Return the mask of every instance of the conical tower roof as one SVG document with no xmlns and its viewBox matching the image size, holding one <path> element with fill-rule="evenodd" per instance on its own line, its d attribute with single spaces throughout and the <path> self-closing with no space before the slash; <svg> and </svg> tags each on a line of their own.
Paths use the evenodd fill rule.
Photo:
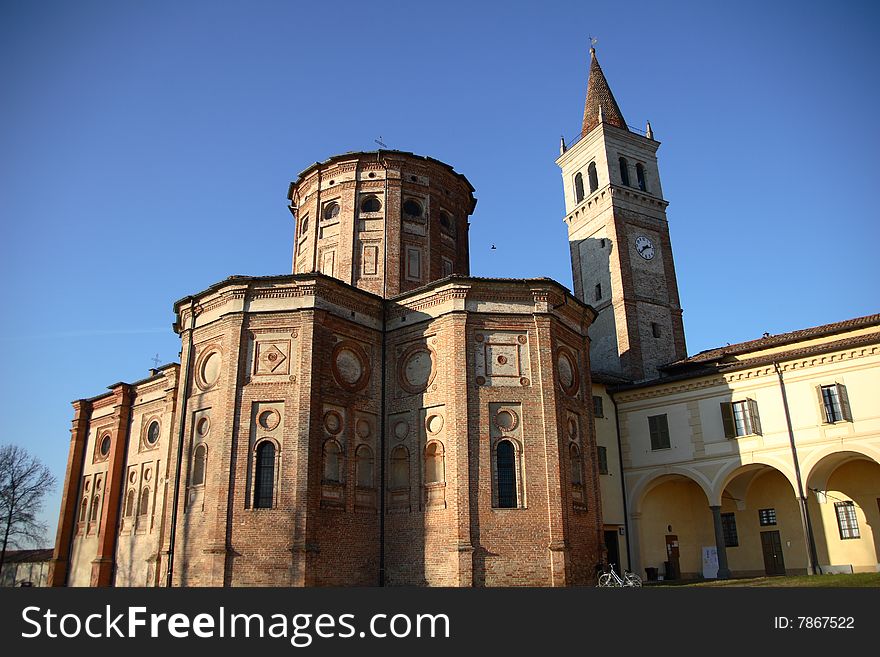
<svg viewBox="0 0 880 657">
<path fill-rule="evenodd" d="M 627 125 L 599 64 L 595 53 L 595 49 L 591 48 L 590 52 L 591 56 L 589 78 L 584 112 L 582 134 L 587 134 L 603 122 L 627 130 Z"/>
</svg>

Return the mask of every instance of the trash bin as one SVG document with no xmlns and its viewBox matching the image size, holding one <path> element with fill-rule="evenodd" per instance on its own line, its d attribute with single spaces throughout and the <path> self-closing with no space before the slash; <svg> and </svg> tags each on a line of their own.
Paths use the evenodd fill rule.
<svg viewBox="0 0 880 657">
<path fill-rule="evenodd" d="M 647 581 L 658 581 L 658 568 L 654 567 L 646 567 L 646 575 Z"/>
</svg>

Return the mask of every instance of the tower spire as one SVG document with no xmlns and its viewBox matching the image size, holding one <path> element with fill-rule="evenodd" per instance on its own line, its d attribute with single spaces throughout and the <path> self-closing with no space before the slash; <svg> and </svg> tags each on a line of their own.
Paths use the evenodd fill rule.
<svg viewBox="0 0 880 657">
<path fill-rule="evenodd" d="M 596 57 L 595 49 L 590 47 L 590 67 L 582 130 L 584 136 L 601 123 L 606 123 L 627 130 L 626 122 L 612 93 Z"/>
</svg>

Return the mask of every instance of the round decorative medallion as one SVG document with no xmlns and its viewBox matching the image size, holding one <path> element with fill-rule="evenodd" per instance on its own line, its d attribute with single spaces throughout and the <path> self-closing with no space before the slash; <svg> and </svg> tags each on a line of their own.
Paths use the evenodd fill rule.
<svg viewBox="0 0 880 657">
<path fill-rule="evenodd" d="M 111 437 L 109 434 L 105 434 L 101 440 L 100 447 L 100 455 L 104 457 L 108 456 L 111 446 Z"/>
<path fill-rule="evenodd" d="M 518 425 L 519 420 L 517 414 L 512 411 L 504 409 L 497 413 L 494 419 L 496 425 L 501 431 L 508 432 L 513 431 Z"/>
<path fill-rule="evenodd" d="M 210 351 L 202 359 L 201 365 L 198 370 L 202 384 L 205 388 L 209 388 L 215 384 L 220 377 L 220 351 Z"/>
<path fill-rule="evenodd" d="M 88 492 L 90 488 L 90 481 L 87 480 L 85 483 L 84 488 L 85 491 Z"/>
<path fill-rule="evenodd" d="M 337 434 L 341 431 L 343 422 L 342 417 L 337 411 L 330 410 L 326 412 L 323 419 L 324 423 L 324 426 L 329 433 L 333 434 Z"/>
<path fill-rule="evenodd" d="M 475 338 L 477 342 L 483 342 L 484 340 L 484 336 L 481 334 L 476 334 Z"/>
<path fill-rule="evenodd" d="M 438 434 L 442 430 L 444 423 L 443 416 L 436 414 L 428 416 L 425 423 L 426 430 L 429 434 L 434 435 Z"/>
<path fill-rule="evenodd" d="M 160 431 L 160 427 L 159 422 L 154 420 L 149 424 L 146 435 L 146 443 L 152 446 L 156 444 L 159 438 Z"/>
<path fill-rule="evenodd" d="M 196 428 L 197 433 L 201 436 L 205 436 L 208 434 L 210 427 L 210 419 L 207 417 L 202 417 L 197 421 Z"/>
<path fill-rule="evenodd" d="M 137 475 L 135 471 L 131 471 L 128 478 L 130 483 L 134 483 L 136 480 Z"/>
<path fill-rule="evenodd" d="M 436 360 L 430 347 L 422 345 L 414 345 L 405 351 L 399 359 L 398 372 L 399 382 L 402 388 L 411 393 L 423 392 L 432 382 L 436 374 Z"/>
<path fill-rule="evenodd" d="M 520 335 L 517 337 L 517 341 L 521 344 L 525 344 L 527 341 L 527 337 L 524 335 Z"/>
<path fill-rule="evenodd" d="M 275 429 L 280 424 L 280 415 L 275 409 L 268 409 L 260 413 L 258 420 L 259 425 L 264 429 L 270 431 Z"/>
<path fill-rule="evenodd" d="M 399 440 L 405 439 L 409 432 L 409 426 L 407 422 L 401 420 L 396 423 L 393 430 L 395 437 Z"/>
<path fill-rule="evenodd" d="M 357 434 L 361 438 L 367 438 L 371 433 L 371 426 L 369 422 L 363 419 L 357 420 L 355 429 Z"/>
<path fill-rule="evenodd" d="M 572 440 L 577 440 L 577 424 L 573 418 L 569 418 L 567 427 L 569 436 Z"/>
<path fill-rule="evenodd" d="M 487 382 L 486 381 L 485 377 L 481 376 L 476 376 L 476 381 L 477 385 L 483 385 Z"/>
<path fill-rule="evenodd" d="M 331 356 L 331 369 L 337 382 L 342 387 L 352 392 L 358 391 L 366 385 L 370 375 L 368 359 L 362 348 L 354 342 L 345 340 L 338 342 Z"/>
<path fill-rule="evenodd" d="M 579 386 L 579 374 L 574 356 L 567 351 L 567 349 L 558 351 L 557 362 L 557 370 L 560 383 L 564 392 L 569 395 L 575 395 Z"/>
<path fill-rule="evenodd" d="M 508 361 L 507 357 L 503 355 L 499 355 L 497 358 L 497 362 L 501 365 L 505 365 Z"/>
<path fill-rule="evenodd" d="M 152 469 L 148 468 L 144 471 L 144 480 L 148 482 L 151 480 L 152 474 L 151 470 Z"/>
<path fill-rule="evenodd" d="M 530 380 L 528 378 L 524 377 L 523 376 L 520 380 L 520 384 L 523 386 L 527 386 L 530 384 Z"/>
</svg>

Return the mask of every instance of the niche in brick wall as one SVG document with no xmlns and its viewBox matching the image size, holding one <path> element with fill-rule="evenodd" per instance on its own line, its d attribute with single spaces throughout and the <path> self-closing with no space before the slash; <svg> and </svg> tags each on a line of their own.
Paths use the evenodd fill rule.
<svg viewBox="0 0 880 657">
<path fill-rule="evenodd" d="M 446 436 L 445 406 L 440 405 L 419 410 L 420 424 L 423 433 L 420 442 L 422 446 L 422 466 L 421 471 L 424 494 L 422 500 L 425 510 L 446 509 L 446 447 L 447 443 Z"/>
<path fill-rule="evenodd" d="M 327 404 L 323 404 L 322 409 L 321 476 L 321 507 L 344 508 L 345 504 L 345 461 L 347 414 L 343 407 Z"/>
</svg>

